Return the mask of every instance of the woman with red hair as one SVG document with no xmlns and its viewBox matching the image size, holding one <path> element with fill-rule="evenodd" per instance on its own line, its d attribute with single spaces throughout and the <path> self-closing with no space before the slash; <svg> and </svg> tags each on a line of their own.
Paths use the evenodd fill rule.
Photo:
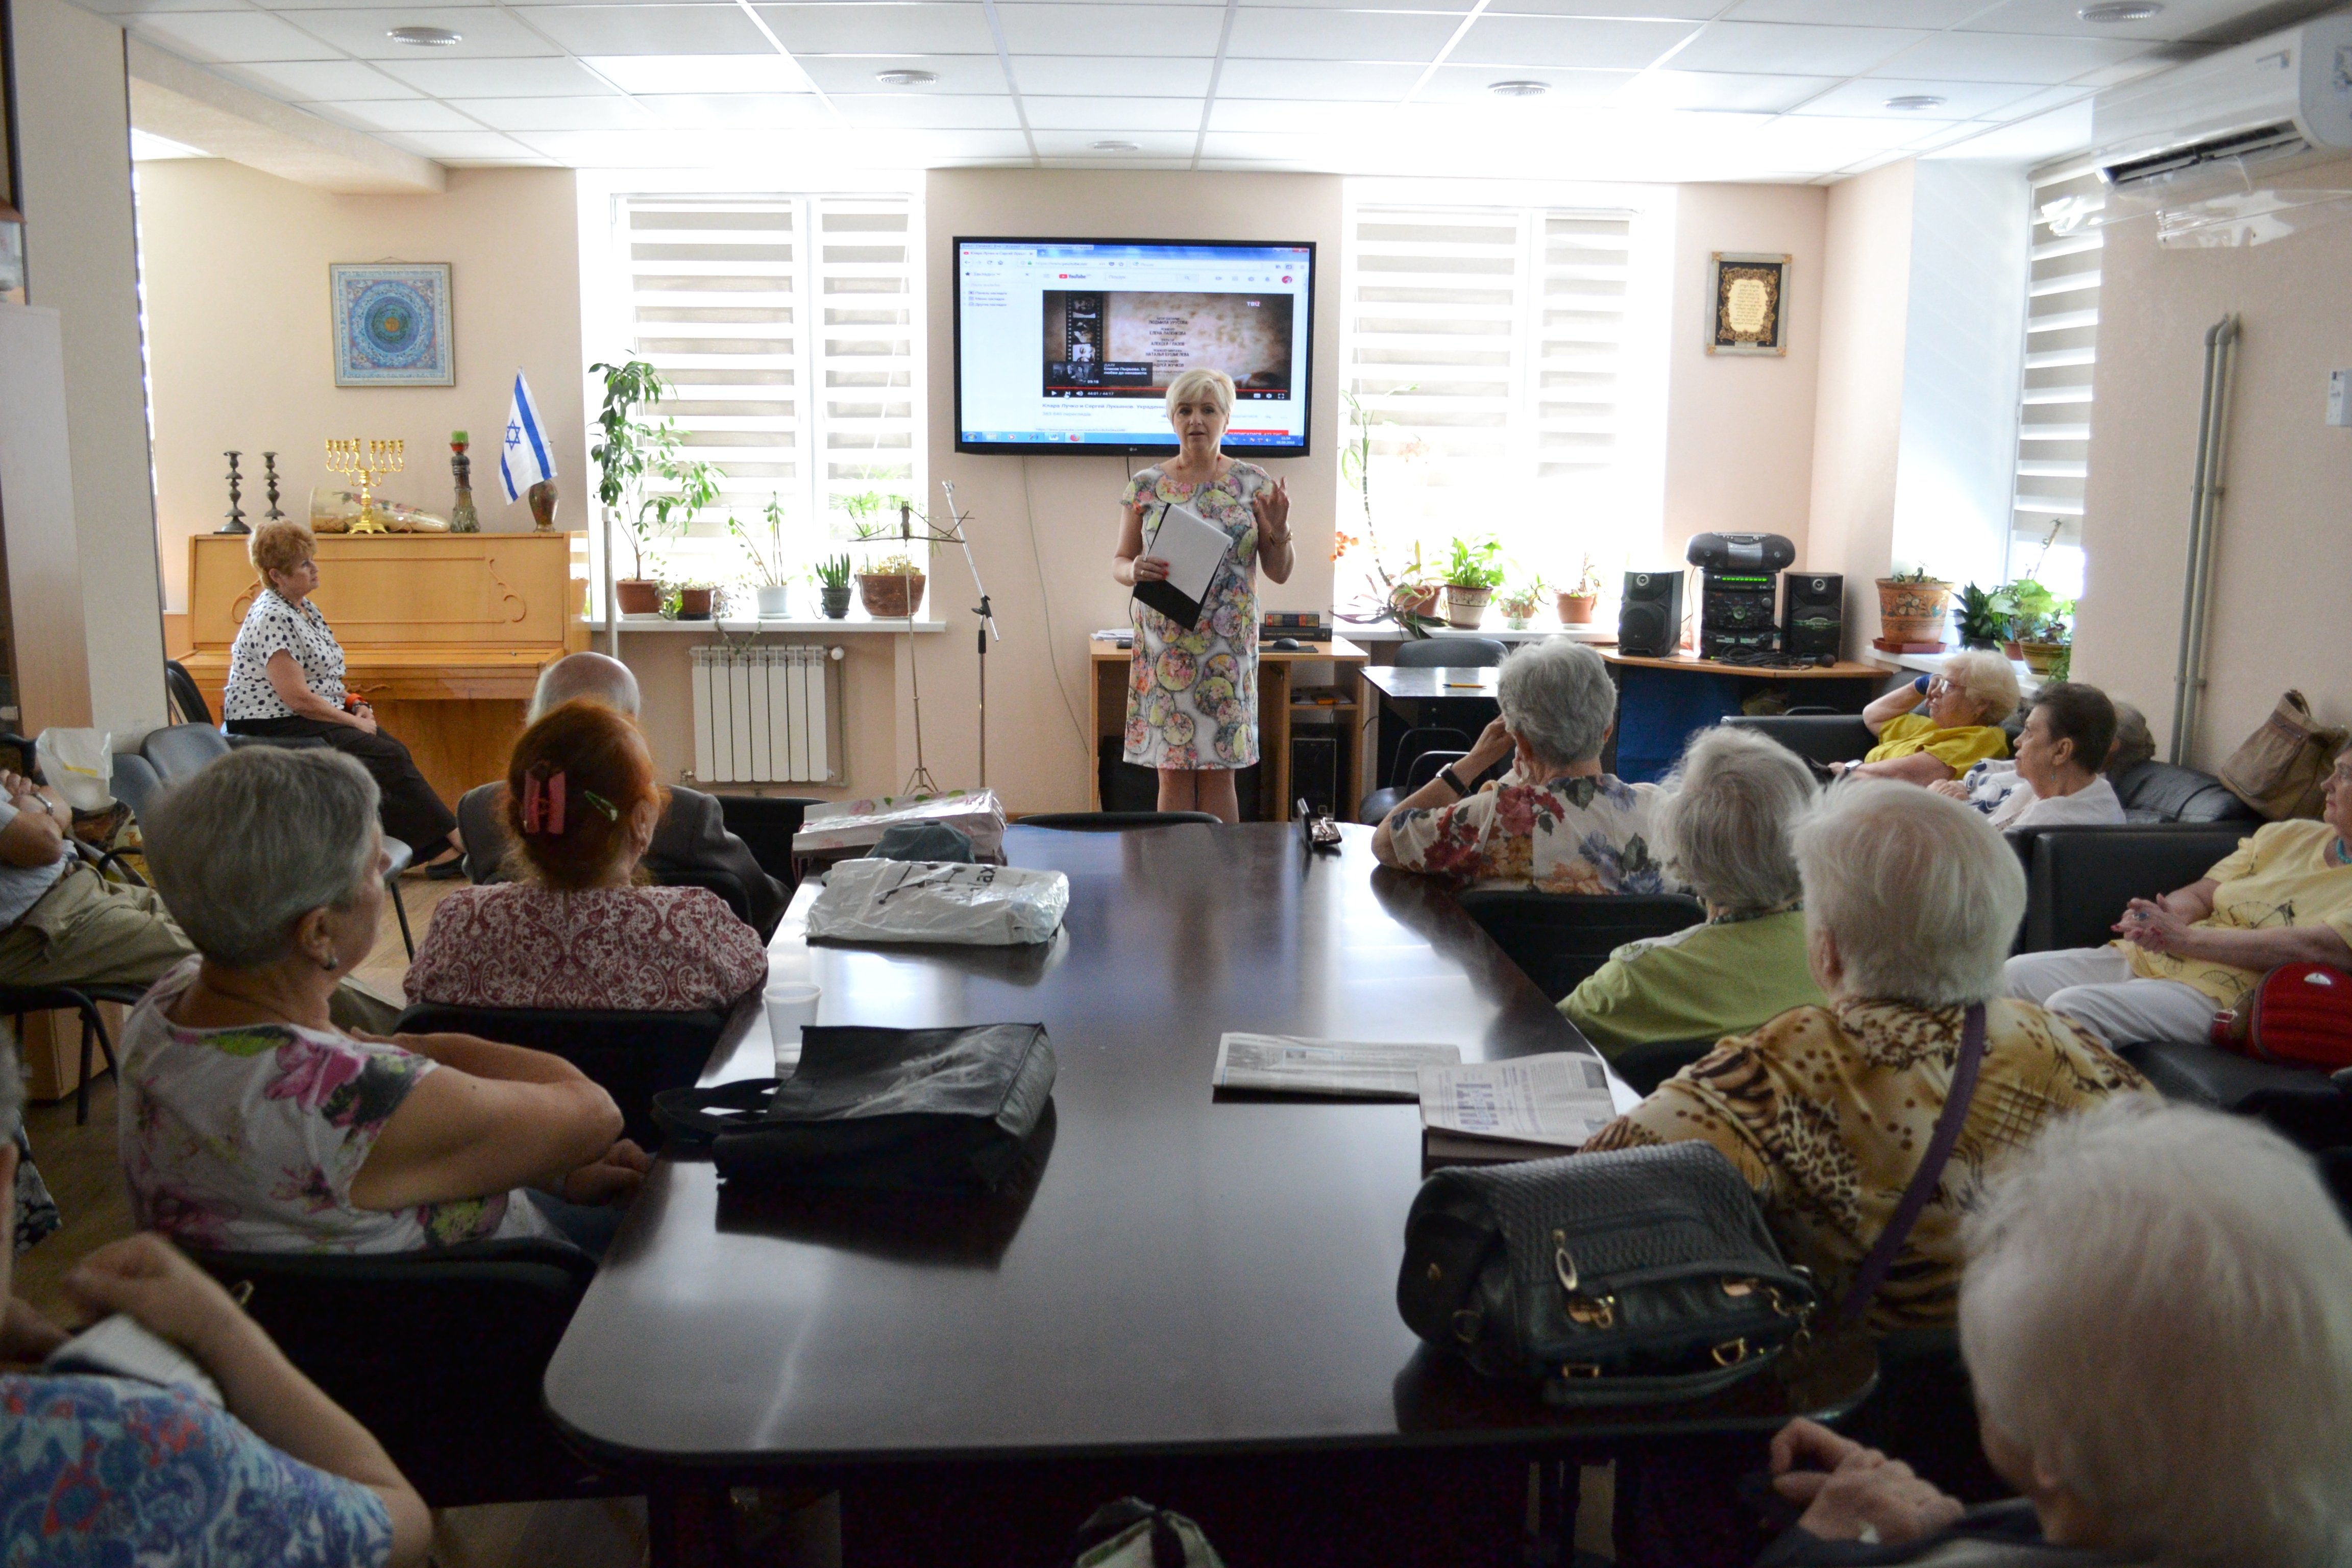
<svg viewBox="0 0 2352 1568">
<path fill-rule="evenodd" d="M 695 1011 L 724 1007 L 765 979 L 767 957 L 758 933 L 706 889 L 649 886 L 640 865 L 666 805 L 645 741 L 630 719 L 603 703 L 581 699 L 562 704 L 532 724 L 515 745 L 501 806 L 510 843 L 509 882 L 460 889 L 441 901 L 405 978 L 408 1001 L 477 1007 Z"/>
</svg>

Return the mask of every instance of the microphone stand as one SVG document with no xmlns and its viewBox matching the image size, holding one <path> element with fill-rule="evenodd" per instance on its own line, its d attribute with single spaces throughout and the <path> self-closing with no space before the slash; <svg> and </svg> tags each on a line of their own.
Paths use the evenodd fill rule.
<svg viewBox="0 0 2352 1568">
<path fill-rule="evenodd" d="M 961 546 L 981 602 L 971 612 L 981 618 L 975 633 L 978 657 L 978 785 L 986 787 L 986 666 L 989 640 L 1002 637 L 993 617 L 992 602 L 982 581 L 964 526 L 968 515 L 956 512 L 952 481 L 942 479 L 951 522 L 944 531 L 930 525 L 929 520 L 919 534 L 913 528 L 914 512 L 911 503 L 901 503 L 900 534 L 909 556 L 913 542 L 919 537 L 927 544 L 952 544 Z M 913 605 L 910 594 L 908 612 L 917 766 L 902 794 L 940 793 L 924 764 L 919 677 L 913 669 Z"/>
</svg>

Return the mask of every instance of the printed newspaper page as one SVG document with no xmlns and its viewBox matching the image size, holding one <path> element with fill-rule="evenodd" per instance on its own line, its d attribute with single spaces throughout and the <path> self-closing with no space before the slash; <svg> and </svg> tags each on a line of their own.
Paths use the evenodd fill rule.
<svg viewBox="0 0 2352 1568">
<path fill-rule="evenodd" d="M 1563 1052 L 1455 1067 L 1426 1066 L 1419 1073 L 1419 1095 L 1425 1129 L 1483 1139 L 1507 1140 L 1573 1149 L 1611 1122 L 1617 1115 L 1602 1061 L 1582 1053 Z"/>
<path fill-rule="evenodd" d="M 1419 1072 L 1460 1062 L 1460 1048 L 1452 1045 L 1360 1042 L 1229 1032 L 1222 1037 L 1213 1083 L 1218 1088 L 1412 1101 L 1421 1096 Z"/>
</svg>

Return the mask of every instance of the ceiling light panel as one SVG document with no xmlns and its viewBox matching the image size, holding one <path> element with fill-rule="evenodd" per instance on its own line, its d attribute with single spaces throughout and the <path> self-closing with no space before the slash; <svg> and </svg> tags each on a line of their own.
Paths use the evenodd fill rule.
<svg viewBox="0 0 2352 1568">
<path fill-rule="evenodd" d="M 1284 100 L 1336 100 L 1395 103 L 1411 90 L 1426 68 L 1419 65 L 1253 60 L 1227 58 L 1218 79 L 1218 99 L 1262 99 Z M 1029 61 L 1016 65 L 1025 88 L 1029 79 Z"/>
<path fill-rule="evenodd" d="M 1213 63 L 1209 58 L 1051 56 L 1017 58 L 1013 67 L 1022 93 L 1085 97 L 1112 91 L 1141 97 L 1199 99 L 1207 93 Z M 1233 79 L 1233 62 L 1228 62 L 1219 90 Z"/>
<path fill-rule="evenodd" d="M 826 93 L 888 94 L 908 98 L 972 94 L 1003 95 L 1009 89 L 1000 62 L 992 52 L 985 55 L 925 56 L 877 56 L 797 54 L 795 58 L 809 79 Z M 934 75 L 934 82 L 917 88 L 887 88 L 876 79 L 877 73 L 893 68 L 922 70 Z"/>
<path fill-rule="evenodd" d="M 415 99 L 348 102 L 319 102 L 301 105 L 309 111 L 353 128 L 371 132 L 478 132 L 485 128 L 482 122 L 445 103 L 431 100 Z"/>
<path fill-rule="evenodd" d="M 1640 69 L 1650 67 L 1696 31 L 1687 23 L 1498 16 L 1489 12 L 1474 24 L 1447 63 L 1506 66 L 1551 66 L 1610 69 Z M 1678 68 L 1686 63 L 1681 54 L 1673 62 Z"/>
<path fill-rule="evenodd" d="M 428 94 L 439 98 L 592 95 L 609 93 L 612 86 L 569 58 L 485 59 L 416 58 L 412 50 L 408 58 L 383 61 L 382 71 Z"/>
<path fill-rule="evenodd" d="M 506 14 L 495 9 L 353 9 L 293 13 L 301 25 L 331 45 L 357 58 L 371 60 L 538 58 L 560 55 L 562 48 Z M 404 26 L 437 27 L 461 35 L 458 43 L 423 49 L 388 36 L 393 29 Z"/>
<path fill-rule="evenodd" d="M 745 15 L 734 5 L 624 5 L 535 7 L 527 19 L 566 49 L 582 56 L 678 53 L 684 54 L 772 53 L 774 48 Z"/>
<path fill-rule="evenodd" d="M 1209 108 L 1210 130 L 1241 132 L 1351 135 L 1359 127 L 1392 119 L 1402 111 L 1394 102 L 1372 103 L 1233 99 L 1221 94 Z"/>
<path fill-rule="evenodd" d="M 650 125 L 656 121 L 637 101 L 616 94 L 607 96 L 476 99 L 456 100 L 456 105 L 490 129 L 504 132 L 530 132 L 627 129 Z"/>
<path fill-rule="evenodd" d="M 586 57 L 583 62 L 628 93 L 753 93 L 805 91 L 810 82 L 793 60 L 772 53 L 761 55 L 730 54 L 695 55 L 691 54 Z"/>
<path fill-rule="evenodd" d="M 220 74 L 287 101 L 306 101 L 409 98 L 420 96 L 415 89 L 368 65 L 346 60 L 226 66 Z"/>
<path fill-rule="evenodd" d="M 1626 104 L 1662 109 L 1712 111 L 1783 112 L 1836 85 L 1837 78 L 1664 70 L 1643 72 L 1630 80 L 1617 100 Z"/>
<path fill-rule="evenodd" d="M 341 58 L 341 51 L 275 16 L 258 11 L 212 12 L 147 15 L 130 21 L 131 31 L 170 50 L 199 62 L 259 62 L 323 60 Z"/>
<path fill-rule="evenodd" d="M 709 94 L 646 94 L 636 100 L 656 123 L 670 131 L 737 130 L 785 130 L 835 125 L 836 121 L 814 92 L 792 93 Z"/>
<path fill-rule="evenodd" d="M 761 17 L 793 54 L 994 54 L 995 46 L 981 5 L 965 1 L 956 4 L 860 4 L 766 5 L 757 7 Z"/>
<path fill-rule="evenodd" d="M 1080 5 L 1007 3 L 995 6 L 1011 52 L 1018 58 L 1036 55 L 1097 55 L 1130 51 L 1183 57 L 1214 56 L 1223 21 L 1223 12 L 1198 6 L 1154 5 Z"/>
<path fill-rule="evenodd" d="M 1959 24 L 1984 11 L 1990 0 L 1741 0 L 1729 9 L 1727 19 L 1744 22 L 1890 27 L 1938 30 Z"/>
<path fill-rule="evenodd" d="M 1040 130 L 1082 132 L 1092 131 L 1119 135 L 1150 131 L 1198 131 L 1202 107 L 1195 100 L 1049 96 L 1031 93 L 1024 95 L 1023 109 L 1031 126 Z"/>
<path fill-rule="evenodd" d="M 2034 94 L 2039 89 L 2021 84 L 1958 81 L 1907 77 L 1867 77 L 1843 83 L 1795 110 L 1798 114 L 1860 118 L 1885 118 L 1887 100 L 1916 95 L 1944 98 L 1944 104 L 1915 112 L 1932 118 L 1958 121 L 1990 116 Z"/>
<path fill-rule="evenodd" d="M 929 129 L 1017 130 L 1021 121 L 1010 97 L 972 94 L 939 95 L 891 92 L 861 94 L 839 93 L 830 95 L 835 109 L 851 124 Z"/>
<path fill-rule="evenodd" d="M 1227 47 L 1228 59 L 1310 59 L 1412 63 L 1425 66 L 1460 26 L 1460 18 L 1453 16 L 1381 11 L 1349 12 L 1297 7 L 1258 7 L 1236 11 Z"/>
<path fill-rule="evenodd" d="M 1882 27 L 1807 26 L 1727 22 L 1709 27 L 1670 62 L 1677 69 L 1747 71 L 1791 74 L 1853 75 L 1874 68 L 1897 52 L 1931 36 L 1921 31 Z"/>
<path fill-rule="evenodd" d="M 2066 37 L 2028 35 L 2003 35 L 1954 31 L 1934 36 L 1904 55 L 1889 69 L 1923 79 L 2007 82 L 2040 85 L 2063 83 L 2091 70 L 2125 62 L 2147 53 L 2151 46 L 2142 41 L 2107 37 Z"/>
</svg>

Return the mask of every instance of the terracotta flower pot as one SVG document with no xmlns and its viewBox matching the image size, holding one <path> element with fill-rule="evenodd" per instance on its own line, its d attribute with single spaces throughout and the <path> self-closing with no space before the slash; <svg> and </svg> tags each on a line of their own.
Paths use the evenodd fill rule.
<svg viewBox="0 0 2352 1568">
<path fill-rule="evenodd" d="M 925 574 L 876 574 L 860 573 L 856 579 L 862 602 L 868 614 L 877 619 L 909 618 L 922 601 L 926 581 Z"/>
<path fill-rule="evenodd" d="M 685 620 L 702 620 L 711 618 L 714 589 L 708 587 L 681 587 L 678 618 Z"/>
<path fill-rule="evenodd" d="M 1876 584 L 1880 598 L 1881 638 L 1896 643 L 1940 642 L 1951 584 L 1937 581 L 1917 582 L 1878 579 Z"/>
<path fill-rule="evenodd" d="M 1598 594 L 1586 595 L 1563 591 L 1557 594 L 1557 605 L 1559 619 L 1565 626 L 1578 626 L 1588 625 L 1592 621 L 1598 598 Z"/>
<path fill-rule="evenodd" d="M 1401 586 L 1392 596 L 1392 602 L 1398 609 L 1417 615 L 1431 616 L 1436 615 L 1441 593 L 1440 587 L 1434 584 L 1424 586 Z"/>
<path fill-rule="evenodd" d="M 1492 594 L 1492 589 L 1448 584 L 1444 587 L 1445 618 L 1454 629 L 1476 629 L 1483 622 Z"/>
<path fill-rule="evenodd" d="M 639 615 L 658 613 L 660 606 L 660 587 L 658 582 L 644 579 L 622 579 L 614 584 L 619 611 L 624 614 Z"/>
<path fill-rule="evenodd" d="M 2002 644 L 2002 650 L 2007 658 L 2013 659 L 2022 659 L 2023 656 L 2021 645 L 2015 638 L 2010 638 Z"/>
</svg>

